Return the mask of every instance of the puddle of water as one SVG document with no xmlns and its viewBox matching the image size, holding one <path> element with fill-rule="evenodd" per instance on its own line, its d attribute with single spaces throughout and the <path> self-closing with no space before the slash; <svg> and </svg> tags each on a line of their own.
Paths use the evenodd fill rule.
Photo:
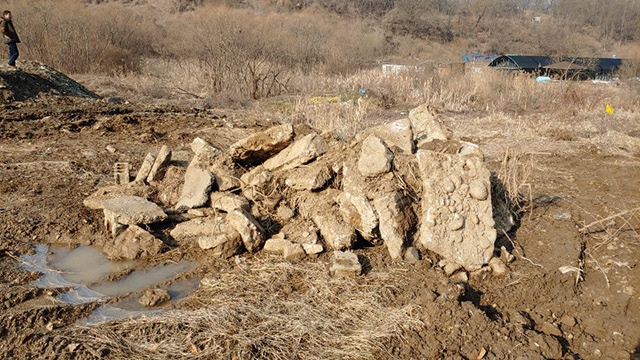
<svg viewBox="0 0 640 360">
<path fill-rule="evenodd" d="M 141 270 L 136 270 L 124 278 L 115 282 L 101 283 L 91 287 L 100 293 L 110 296 L 118 296 L 133 292 L 139 291 L 152 285 L 166 281 L 182 273 L 190 270 L 194 268 L 195 264 L 191 262 L 184 261 L 175 264 L 161 265 Z"/>
<path fill-rule="evenodd" d="M 108 275 L 117 273 L 135 266 L 136 261 L 127 261 L 117 262 L 108 260 L 105 255 L 98 250 L 88 246 L 80 246 L 74 249 L 61 246 L 49 246 L 45 244 L 38 244 L 34 255 L 21 257 L 24 261 L 22 267 L 30 271 L 37 271 L 43 274 L 38 280 L 34 281 L 32 285 L 42 288 L 73 287 L 74 289 L 57 297 L 58 301 L 74 304 L 104 300 L 108 298 L 132 293 L 171 279 L 182 273 L 192 269 L 197 265 L 193 262 L 185 261 L 177 263 L 157 266 L 141 270 L 137 270 L 119 280 L 111 282 L 107 281 L 99 282 Z M 180 292 L 190 291 L 197 288 L 186 286 L 180 281 L 167 287 L 167 291 L 173 291 L 177 297 Z"/>
<path fill-rule="evenodd" d="M 156 310 L 152 311 L 148 310 L 142 311 L 127 310 L 109 305 L 102 305 L 91 313 L 86 319 L 82 319 L 76 322 L 76 325 L 83 326 L 95 326 L 109 321 L 125 319 L 126 318 L 133 318 L 137 317 L 159 315 L 164 312 L 161 310 Z"/>
</svg>

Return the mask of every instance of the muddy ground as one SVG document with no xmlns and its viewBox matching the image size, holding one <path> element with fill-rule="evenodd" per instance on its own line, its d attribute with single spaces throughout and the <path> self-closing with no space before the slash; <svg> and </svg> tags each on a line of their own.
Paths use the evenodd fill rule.
<svg viewBox="0 0 640 360">
<path fill-rule="evenodd" d="M 616 138 L 547 135 L 516 138 L 498 122 L 480 123 L 476 114 L 443 113 L 443 120 L 461 137 L 479 144 L 485 150 L 490 170 L 499 173 L 506 149 L 516 147 L 523 152 L 532 169 L 518 225 L 506 236 L 500 236 L 497 245 L 507 247 L 516 258 L 504 276 L 473 277 L 457 284 L 431 263 L 439 260 L 432 253 L 416 264 L 392 262 L 385 250 L 378 247 L 355 250 L 367 263 L 364 276 L 338 283 L 316 278 L 340 289 L 334 300 L 339 301 L 366 288 L 376 290 L 378 304 L 388 310 L 407 309 L 410 321 L 398 325 L 368 348 L 348 347 L 335 358 L 461 359 L 640 359 L 640 235 L 640 213 L 631 210 L 640 207 L 640 162 L 638 121 L 620 133 L 627 140 L 619 146 L 612 143 Z M 59 302 L 54 297 L 66 289 L 39 289 L 29 284 L 41 275 L 21 269 L 21 255 L 32 254 L 36 244 L 96 244 L 106 235 L 101 212 L 83 207 L 82 200 L 100 186 L 113 183 L 113 162 L 128 161 L 137 168 L 147 152 L 168 144 L 177 155 L 174 162 L 188 161 L 189 144 L 196 135 L 223 149 L 246 135 L 277 123 L 277 115 L 221 110 L 162 107 L 56 96 L 0 105 L 0 338 L 0 358 L 159 358 L 172 356 L 156 352 L 158 346 L 136 347 L 136 343 L 160 344 L 175 337 L 188 337 L 185 328 L 168 321 L 157 320 L 138 326 L 123 320 L 87 328 L 76 325 L 99 305 L 95 303 L 72 305 Z M 165 253 L 150 262 L 194 260 L 201 264 L 188 275 L 201 278 L 221 272 L 241 281 L 254 281 L 245 268 L 280 264 L 283 260 L 259 253 L 226 260 L 212 259 L 196 247 L 167 246 Z M 324 269 L 328 254 L 298 262 L 284 277 L 273 271 L 263 288 L 273 301 L 290 301 L 307 296 L 310 286 L 300 269 Z M 212 357 L 206 341 L 184 341 L 184 352 L 192 357 L 235 358 L 273 358 L 275 354 L 232 338 Z M 298 343 L 281 345 L 294 349 L 281 358 L 323 358 L 301 338 Z M 203 306 L 199 298 L 170 307 L 192 311 Z M 258 323 L 239 322 L 228 332 L 239 332 Z M 235 296 L 230 286 L 216 291 Z M 564 265 L 583 271 L 560 272 Z M 320 339 L 328 348 L 340 342 Z M 348 318 L 351 310 L 345 307 L 342 314 Z"/>
</svg>

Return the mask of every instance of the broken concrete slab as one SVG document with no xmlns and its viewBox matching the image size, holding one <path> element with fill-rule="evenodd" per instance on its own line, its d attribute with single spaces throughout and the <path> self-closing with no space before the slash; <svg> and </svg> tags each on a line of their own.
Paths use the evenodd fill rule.
<svg viewBox="0 0 640 360">
<path fill-rule="evenodd" d="M 167 145 L 163 145 L 155 159 L 153 164 L 146 179 L 148 183 L 150 183 L 155 180 L 157 180 L 162 177 L 165 167 L 170 163 L 172 154 L 171 150 Z"/>
<path fill-rule="evenodd" d="M 154 164 L 155 160 L 155 155 L 152 153 L 148 153 L 142 163 L 140 167 L 134 180 L 134 183 L 139 183 L 141 184 L 145 182 Z"/>
<path fill-rule="evenodd" d="M 392 162 L 394 157 L 393 153 L 387 147 L 384 141 L 375 136 L 371 135 L 363 141 L 357 165 L 359 172 L 366 177 L 374 177 L 390 171 L 392 166 Z"/>
<path fill-rule="evenodd" d="M 126 186 L 113 185 L 99 188 L 95 192 L 85 199 L 83 201 L 84 206 L 96 210 L 104 209 L 102 203 L 105 200 L 129 196 L 135 196 L 147 199 L 151 194 L 150 188 L 146 186 L 133 183 L 131 183 Z"/>
<path fill-rule="evenodd" d="M 254 201 L 269 194 L 271 192 L 269 188 L 273 180 L 273 176 L 271 172 L 267 170 L 262 166 L 259 166 L 254 168 L 250 171 L 242 175 L 240 179 L 241 181 L 242 193 L 246 198 Z"/>
<path fill-rule="evenodd" d="M 431 109 L 429 105 L 425 104 L 412 109 L 409 113 L 409 120 L 410 120 L 414 135 L 414 140 L 416 140 L 418 146 L 426 142 L 430 142 L 434 140 L 438 140 L 445 141 L 451 139 L 451 132 L 447 130 L 440 120 L 439 120 L 435 111 Z"/>
<path fill-rule="evenodd" d="M 315 163 L 308 166 L 303 166 L 292 170 L 288 173 L 284 184 L 295 190 L 307 190 L 311 191 L 321 189 L 333 178 L 334 174 L 333 170 L 329 165 L 320 163 Z"/>
<path fill-rule="evenodd" d="M 264 168 L 271 171 L 276 170 L 289 170 L 311 161 L 322 155 L 328 151 L 328 147 L 324 139 L 319 135 L 315 133 L 311 133 L 293 143 L 276 155 L 270 158 L 263 163 Z"/>
<path fill-rule="evenodd" d="M 179 209 L 184 207 L 189 208 L 204 206 L 207 202 L 214 182 L 214 175 L 208 170 L 201 168 L 194 159 L 189 165 L 185 174 L 185 181 L 181 193 L 180 200 L 176 203 L 175 208 Z"/>
<path fill-rule="evenodd" d="M 163 246 L 163 242 L 145 230 L 136 225 L 130 225 L 111 241 L 107 241 L 102 251 L 111 259 L 131 259 L 143 259 L 160 253 Z"/>
<path fill-rule="evenodd" d="M 304 193 L 297 203 L 299 211 L 303 218 L 312 220 L 318 229 L 326 245 L 335 250 L 343 250 L 351 248 L 356 239 L 355 229 L 344 221 L 340 213 L 334 210 L 337 205 L 334 200 L 339 194 L 336 190 L 329 189 L 319 193 Z"/>
<path fill-rule="evenodd" d="M 218 216 L 213 217 L 199 218 L 178 224 L 169 234 L 179 243 L 187 241 L 193 241 L 197 242 L 200 248 L 208 251 L 212 255 L 217 257 L 228 258 L 241 252 L 243 248 L 243 244 L 240 234 L 232 227 L 228 223 L 224 217 Z"/>
<path fill-rule="evenodd" d="M 158 205 L 143 198 L 134 196 L 126 196 L 111 199 L 103 200 L 102 204 L 105 217 L 105 225 L 115 236 L 120 227 L 118 224 L 123 225 L 129 225 L 148 224 L 161 221 L 167 218 L 167 214 Z"/>
<path fill-rule="evenodd" d="M 477 270 L 489 261 L 493 254 L 496 232 L 493 218 L 490 189 L 490 173 L 480 156 L 446 154 L 425 150 L 419 150 L 417 156 L 423 184 L 422 212 L 420 218 L 419 241 L 425 247 L 462 266 L 469 271 Z M 474 190 L 475 197 L 471 193 L 471 185 L 477 188 Z M 478 188 L 482 186 L 486 187 L 486 192 Z"/>
<path fill-rule="evenodd" d="M 384 140 L 385 144 L 395 153 L 410 154 L 414 153 L 414 145 L 413 134 L 411 126 L 411 121 L 407 118 L 369 128 L 358 134 L 355 138 L 357 142 L 361 142 L 368 137 L 372 135 L 381 139 Z"/>
<path fill-rule="evenodd" d="M 261 162 L 278 153 L 291 144 L 294 134 L 293 126 L 289 124 L 283 124 L 251 135 L 238 141 L 230 146 L 229 151 L 230 156 L 235 160 L 247 164 L 256 164 Z"/>
<path fill-rule="evenodd" d="M 404 196 L 399 190 L 376 198 L 372 201 L 379 220 L 379 227 L 380 235 L 391 256 L 392 260 L 401 259 L 405 248 L 405 239 L 409 238 L 409 231 L 414 227 L 416 220 L 410 205 L 410 199 Z"/>
<path fill-rule="evenodd" d="M 265 242 L 265 232 L 261 225 L 256 220 L 248 211 L 241 209 L 235 209 L 227 214 L 226 219 L 230 226 L 240 234 L 245 247 L 250 252 L 254 252 L 259 250 Z"/>
<path fill-rule="evenodd" d="M 312 216 L 312 220 L 318 228 L 326 245 L 335 250 L 340 250 L 351 249 L 356 240 L 355 229 L 341 220 L 340 216 L 334 213 L 322 211 L 317 211 Z"/>
<path fill-rule="evenodd" d="M 356 254 L 350 251 L 334 251 L 330 259 L 330 264 L 329 271 L 331 276 L 340 278 L 341 277 L 352 277 L 361 275 L 362 271 L 362 267 Z"/>
<path fill-rule="evenodd" d="M 223 192 L 211 192 L 210 197 L 210 206 L 214 209 L 223 211 L 229 213 L 236 209 L 241 209 L 246 211 L 250 211 L 250 205 L 248 199 L 242 196 L 231 193 Z"/>
<path fill-rule="evenodd" d="M 364 239 L 371 240 L 376 236 L 376 230 L 379 224 L 378 218 L 370 202 L 364 196 L 355 196 L 347 192 L 342 192 L 336 199 L 340 211 L 345 221 L 359 232 Z"/>
</svg>

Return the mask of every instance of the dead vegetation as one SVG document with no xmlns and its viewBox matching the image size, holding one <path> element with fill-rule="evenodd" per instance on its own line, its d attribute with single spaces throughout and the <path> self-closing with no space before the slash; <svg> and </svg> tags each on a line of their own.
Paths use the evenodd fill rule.
<svg viewBox="0 0 640 360">
<path fill-rule="evenodd" d="M 148 317 L 76 330 L 70 340 L 109 349 L 109 356 L 116 358 L 145 359 L 150 357 L 170 358 L 303 359 L 317 359 L 340 358 L 367 359 L 377 354 L 391 355 L 384 348 L 383 343 L 392 339 L 402 341 L 402 332 L 424 325 L 412 314 L 418 309 L 414 304 L 396 308 L 386 302 L 383 289 L 365 284 L 360 284 L 350 279 L 330 279 L 322 262 L 295 264 L 271 259 L 238 259 L 240 270 L 211 274 L 203 279 L 203 287 L 182 304 L 179 311 L 171 311 L 156 317 Z M 283 283 L 288 284 L 286 289 L 281 288 Z"/>
</svg>

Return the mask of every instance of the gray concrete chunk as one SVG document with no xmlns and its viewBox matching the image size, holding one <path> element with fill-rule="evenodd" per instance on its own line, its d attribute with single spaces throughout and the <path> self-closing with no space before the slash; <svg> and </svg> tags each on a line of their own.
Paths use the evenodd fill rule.
<svg viewBox="0 0 640 360">
<path fill-rule="evenodd" d="M 369 136 L 363 141 L 361 150 L 357 165 L 359 172 L 366 177 L 374 177 L 389 172 L 391 169 L 394 156 L 392 152 L 388 149 L 384 141 L 377 137 L 373 136 Z"/>
<path fill-rule="evenodd" d="M 196 161 L 194 158 L 187 169 L 185 175 L 185 182 L 182 189 L 181 196 L 175 207 L 177 209 L 184 207 L 190 208 L 203 206 L 207 203 L 215 178 L 211 172 L 198 166 Z"/>
<path fill-rule="evenodd" d="M 250 252 L 255 252 L 263 245 L 265 240 L 264 231 L 262 227 L 249 212 L 241 209 L 235 209 L 227 214 L 226 219 L 230 226 L 240 234 L 245 247 Z"/>
<path fill-rule="evenodd" d="M 328 148 L 324 139 L 318 134 L 313 133 L 304 137 L 290 145 L 279 153 L 265 161 L 263 165 L 265 169 L 272 171 L 277 169 L 286 170 L 292 169 L 313 160 L 327 152 Z"/>
<path fill-rule="evenodd" d="M 147 177 L 147 182 L 149 183 L 160 178 L 163 173 L 164 168 L 170 163 L 172 154 L 171 149 L 165 145 L 163 145 L 160 150 L 151 168 Z"/>
<path fill-rule="evenodd" d="M 229 149 L 229 153 L 233 159 L 241 162 L 253 164 L 261 162 L 276 154 L 288 146 L 292 142 L 294 134 L 293 126 L 289 124 L 285 124 L 270 128 L 264 131 L 253 134 L 231 145 Z"/>
</svg>

